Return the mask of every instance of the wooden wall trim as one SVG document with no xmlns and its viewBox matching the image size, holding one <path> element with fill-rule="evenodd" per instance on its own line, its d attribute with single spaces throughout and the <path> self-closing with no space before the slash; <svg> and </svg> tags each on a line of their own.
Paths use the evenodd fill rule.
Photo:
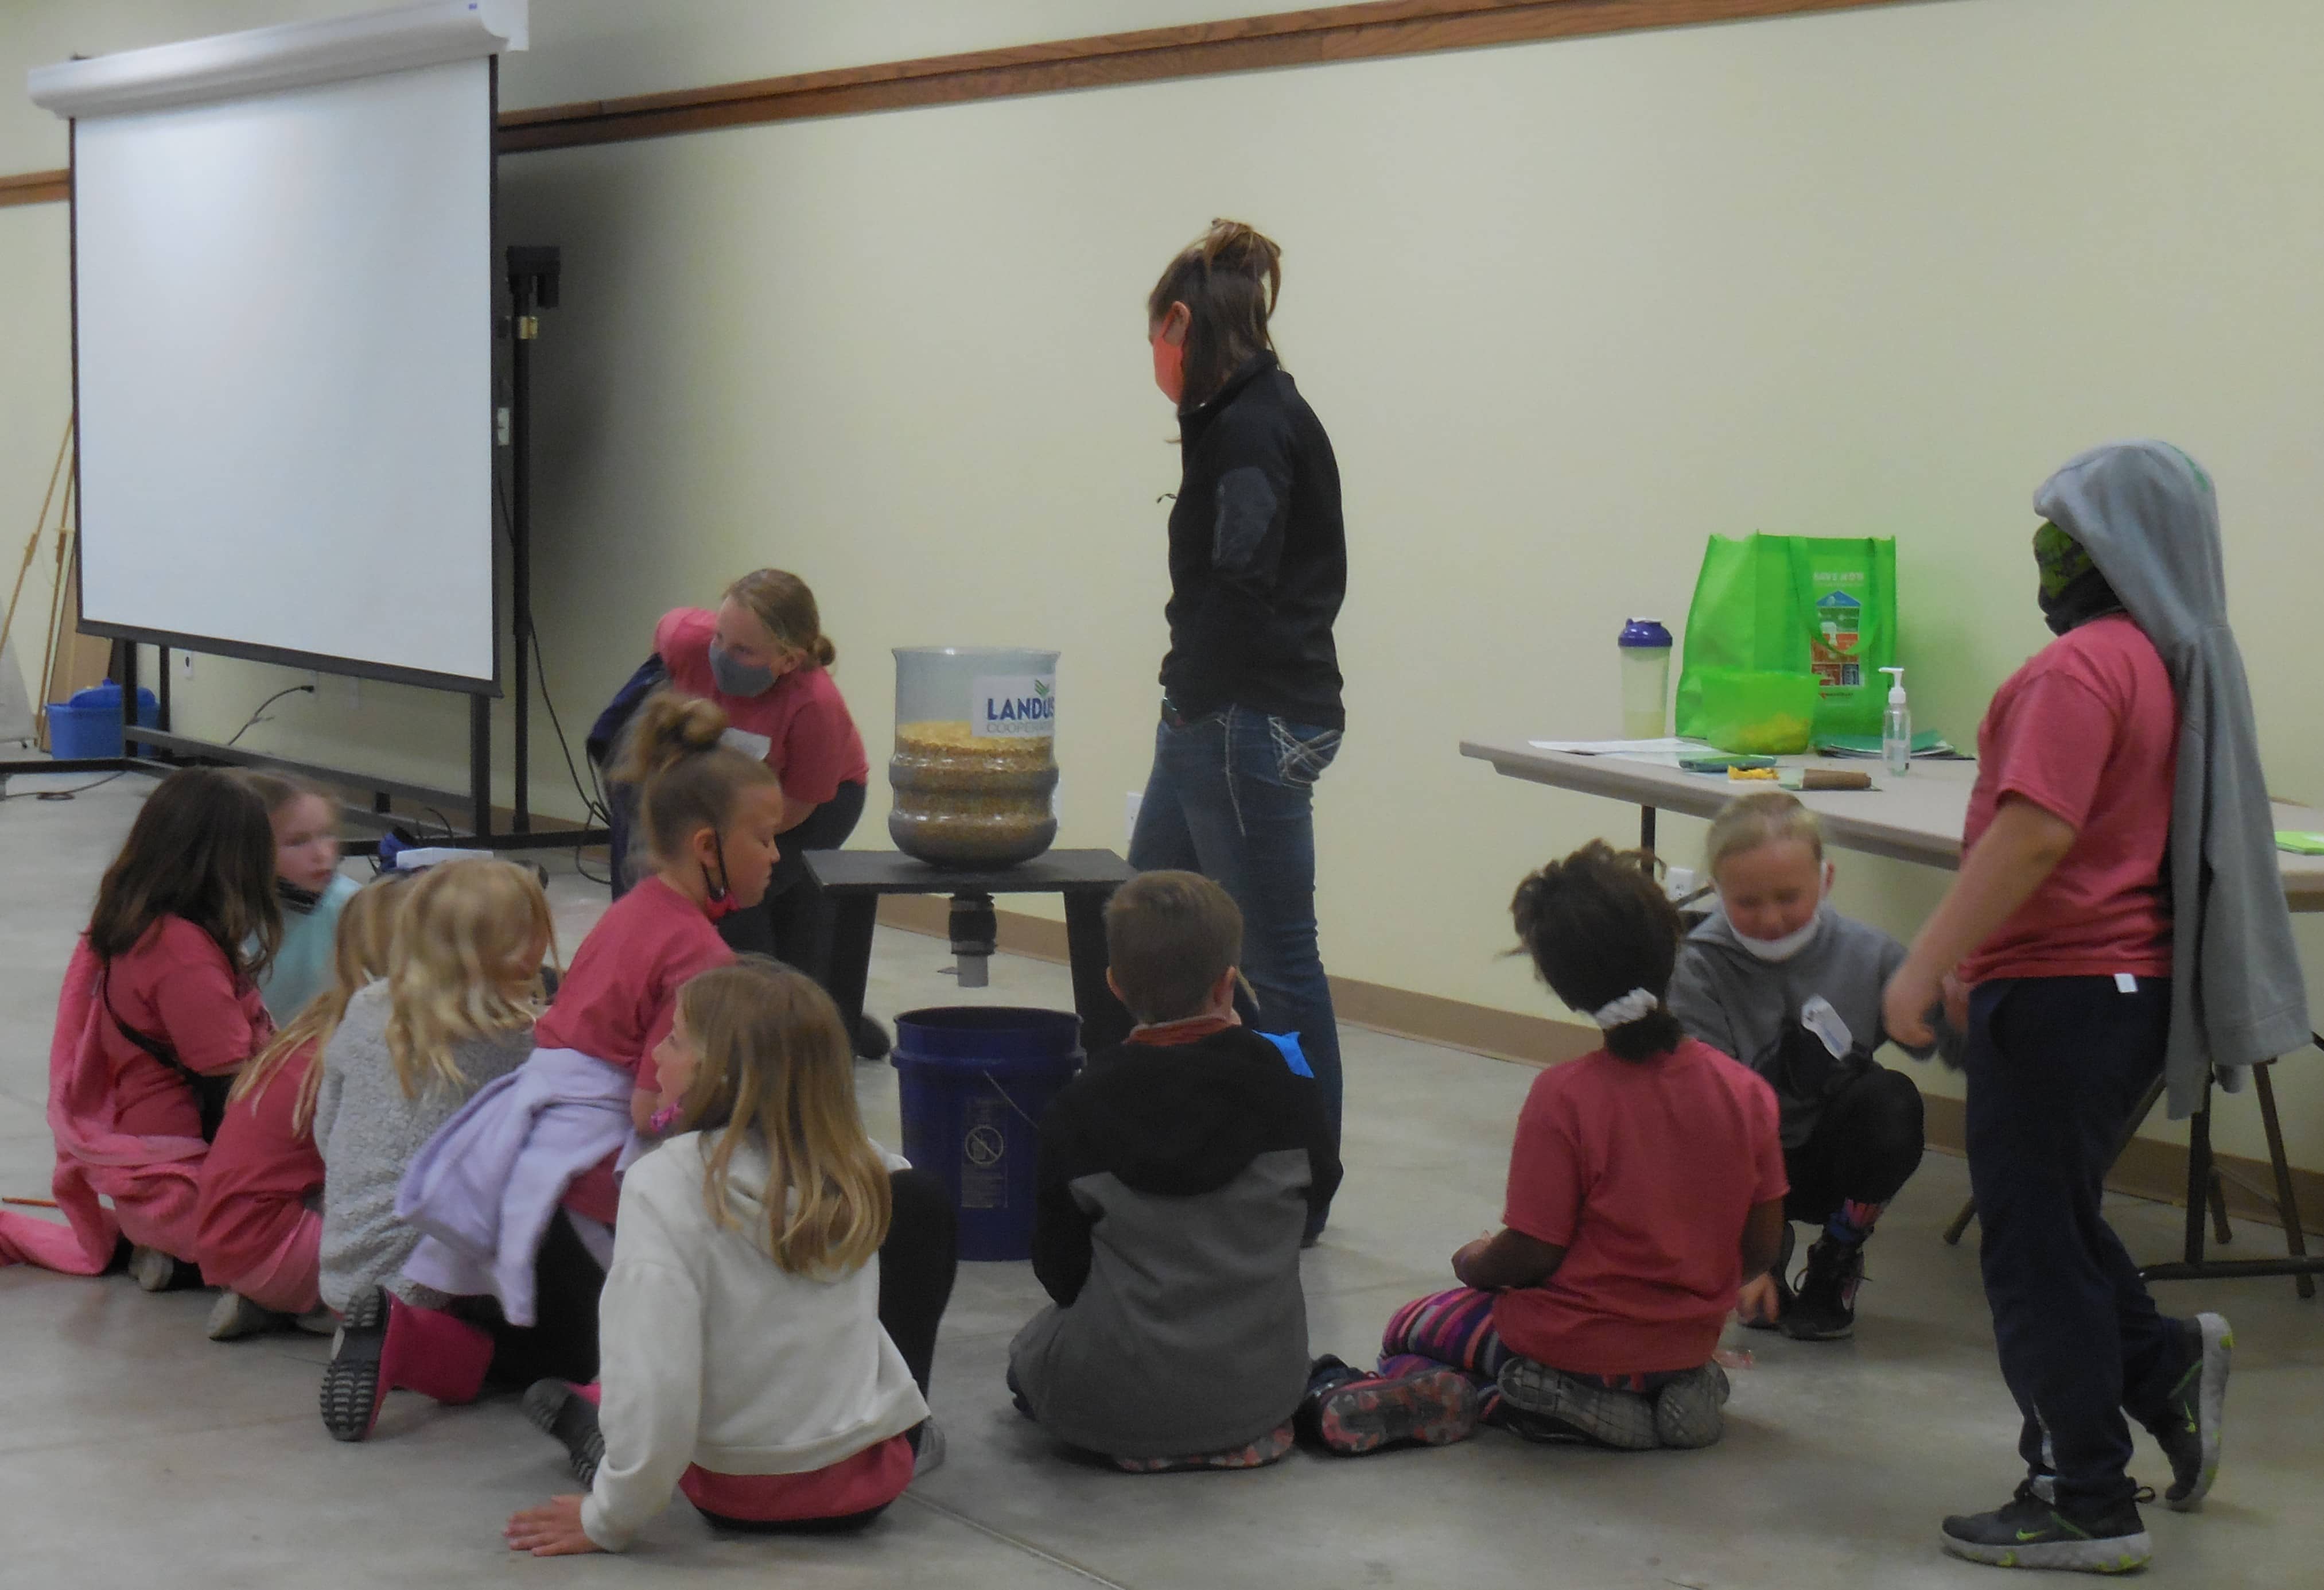
<svg viewBox="0 0 2324 1590">
<path fill-rule="evenodd" d="M 60 169 L 0 176 L 0 208 L 62 201 L 69 196 L 69 171 Z"/>
<path fill-rule="evenodd" d="M 1438 1046 L 1536 1067 L 1576 1058 L 1597 1047 L 1597 1034 L 1574 1023 L 1482 1006 L 1336 976 L 1331 980 L 1337 1011 L 1345 1022 Z M 2183 1206 L 2188 1152 L 2181 1145 L 2135 1138 L 2107 1180 L 2111 1191 Z M 1062 965 L 1067 959 L 1064 923 L 1005 911 L 996 913 L 1002 951 Z M 2249 1189 L 2273 1188 L 2273 1170 L 2263 1161 L 2222 1153 L 2228 1207 L 2239 1218 L 2267 1225 L 2279 1222 L 2272 1202 Z M 937 897 L 884 897 L 880 905 L 881 924 L 939 938 L 947 935 L 948 901 Z M 1966 1151 L 1962 1100 L 1924 1095 L 1927 1141 L 1931 1149 L 1960 1156 Z M 2324 1174 L 2296 1167 L 2292 1170 L 2304 1228 L 2324 1234 Z M 2213 1250 L 2221 1258 L 2270 1256 L 2281 1250 L 2266 1240 Z"/>
<path fill-rule="evenodd" d="M 1186 78 L 1900 4 L 1905 0 L 1374 0 L 1286 13 L 1076 39 L 714 86 L 699 89 L 512 111 L 502 116 L 499 148 L 504 153 L 664 136 L 720 128 Z"/>
<path fill-rule="evenodd" d="M 709 86 L 702 88 L 506 111 L 499 116 L 498 150 L 504 154 L 566 148 L 787 121 L 1214 75 L 1916 3 L 1927 0 L 1370 0 L 1353 4 Z M 69 195 L 68 172 L 51 170 L 0 177 L 0 206 L 61 201 Z"/>
</svg>

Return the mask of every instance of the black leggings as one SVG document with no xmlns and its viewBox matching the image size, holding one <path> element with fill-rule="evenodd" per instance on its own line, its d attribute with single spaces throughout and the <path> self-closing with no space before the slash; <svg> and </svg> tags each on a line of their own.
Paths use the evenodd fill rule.
<svg viewBox="0 0 2324 1590">
<path fill-rule="evenodd" d="M 1849 1200 L 1880 1205 L 1890 1201 L 1917 1168 L 1924 1150 L 1923 1103 L 1910 1077 L 1873 1064 L 1827 1103 L 1808 1139 L 1784 1155 L 1791 1188 L 1784 1204 L 1788 1220 L 1822 1223 Z"/>
<path fill-rule="evenodd" d="M 802 970 L 820 965 L 816 892 L 806 881 L 804 854 L 808 851 L 841 848 L 859 823 L 866 800 L 865 784 L 842 783 L 832 800 L 815 808 L 802 822 L 777 837 L 779 855 L 761 905 L 735 911 L 719 923 L 719 930 L 728 946 L 738 952 L 768 955 Z"/>
<path fill-rule="evenodd" d="M 494 1301 L 480 1299 L 476 1313 L 456 1309 L 491 1331 L 495 1349 L 487 1374 L 488 1382 L 521 1388 L 545 1378 L 586 1384 L 597 1379 L 599 1361 L 599 1299 L 606 1274 L 582 1242 L 565 1210 L 554 1213 L 535 1259 L 535 1326 L 520 1327 L 506 1323 Z"/>
<path fill-rule="evenodd" d="M 880 1251 L 879 1318 L 925 1397 L 928 1389 L 936 1335 L 956 1277 L 956 1216 L 942 1183 L 927 1172 L 908 1169 L 890 1173 L 892 1211 L 890 1232 Z M 747 1533 L 848 1533 L 866 1527 L 887 1510 L 882 1506 L 835 1518 L 771 1521 L 742 1521 L 697 1509 L 714 1525 Z M 924 1423 L 906 1434 L 917 1454 L 925 1427 Z"/>
</svg>

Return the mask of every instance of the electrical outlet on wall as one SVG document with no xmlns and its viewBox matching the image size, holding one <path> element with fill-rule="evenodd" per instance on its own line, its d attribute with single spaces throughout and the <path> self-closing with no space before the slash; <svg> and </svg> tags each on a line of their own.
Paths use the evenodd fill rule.
<svg viewBox="0 0 2324 1590">
<path fill-rule="evenodd" d="M 195 675 L 195 654 L 189 651 L 180 650 L 174 653 L 177 665 L 177 676 L 181 680 L 191 680 Z"/>
</svg>

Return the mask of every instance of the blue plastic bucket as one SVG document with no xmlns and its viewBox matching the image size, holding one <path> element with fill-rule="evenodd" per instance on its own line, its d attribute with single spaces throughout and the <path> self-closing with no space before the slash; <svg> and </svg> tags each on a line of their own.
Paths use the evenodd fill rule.
<svg viewBox="0 0 2324 1590">
<path fill-rule="evenodd" d="M 958 1215 L 959 1258 L 975 1261 L 1019 1261 L 1030 1257 L 1034 1225 L 1038 1122 L 1083 1063 L 1079 1017 L 1070 1012 L 1012 1007 L 944 1007 L 899 1014 L 892 1061 L 899 1072 L 904 1157 L 943 1182 Z"/>
<path fill-rule="evenodd" d="M 68 701 L 51 703 L 47 710 L 51 754 L 59 760 L 120 757 L 125 752 L 121 686 L 109 680 L 75 693 Z M 142 726 L 157 726 L 160 703 L 151 691 L 142 689 L 137 693 L 137 720 Z M 151 747 L 140 747 L 140 754 L 147 753 Z"/>
</svg>

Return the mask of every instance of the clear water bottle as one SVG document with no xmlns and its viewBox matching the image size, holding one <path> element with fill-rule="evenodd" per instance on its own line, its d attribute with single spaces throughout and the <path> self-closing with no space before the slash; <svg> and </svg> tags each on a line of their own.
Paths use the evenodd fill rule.
<svg viewBox="0 0 2324 1590">
<path fill-rule="evenodd" d="M 1882 731 L 1882 758 L 1887 772 L 1900 777 L 1909 772 L 1912 755 L 1913 731 L 1902 667 L 1889 667 L 1879 670 L 1892 677 L 1892 687 L 1888 694 Z"/>
<path fill-rule="evenodd" d="M 1618 640 L 1621 661 L 1623 737 L 1631 740 L 1660 739 L 1666 735 L 1670 659 L 1674 642 L 1670 632 L 1655 618 L 1629 618 Z"/>
</svg>

